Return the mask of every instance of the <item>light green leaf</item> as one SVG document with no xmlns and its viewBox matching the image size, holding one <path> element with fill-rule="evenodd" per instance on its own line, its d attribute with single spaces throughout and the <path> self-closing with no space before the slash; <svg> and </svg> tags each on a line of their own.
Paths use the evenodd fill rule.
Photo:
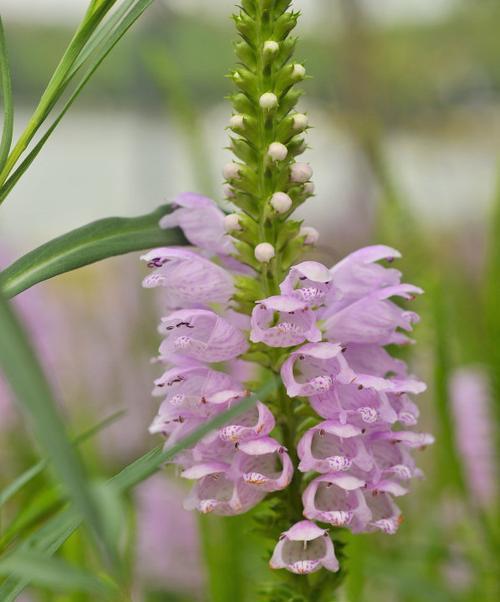
<svg viewBox="0 0 500 602">
<path fill-rule="evenodd" d="M 79 511 L 93 531 L 95 538 L 105 547 L 109 558 L 113 558 L 112 546 L 101 538 L 103 532 L 100 515 L 92 496 L 82 463 L 66 434 L 64 426 L 56 408 L 52 393 L 38 361 L 18 320 L 8 302 L 0 292 L 0 330 L 1 334 L 0 355 L 0 367 L 11 387 L 17 402 L 30 420 L 33 429 L 40 444 L 51 460 L 55 472 Z"/>
<path fill-rule="evenodd" d="M 61 274 L 106 258 L 134 251 L 152 248 L 158 246 L 186 244 L 186 240 L 179 229 L 162 230 L 158 225 L 159 219 L 170 210 L 168 206 L 163 206 L 149 214 L 132 218 L 108 218 L 85 225 L 50 241 L 25 255 L 0 273 L 0 288 L 6 296 L 11 297 L 40 282 Z"/>
<path fill-rule="evenodd" d="M 1 16 L 0 19 L 0 89 L 3 102 L 4 115 L 2 133 L 2 137 L 0 143 L 0 171 L 2 170 L 9 152 L 12 140 L 13 129 L 14 111 L 12 96 L 12 88 L 9 64 L 7 53 L 5 35 Z"/>
<path fill-rule="evenodd" d="M 79 591 L 97 594 L 107 597 L 111 594 L 111 586 L 106 583 L 91 573 L 71 565 L 60 559 L 49 558 L 38 553 L 24 550 L 19 551 L 0 559 L 0 575 L 13 575 L 22 579 L 28 579 L 37 585 L 57 591 Z"/>
<path fill-rule="evenodd" d="M 125 468 L 108 482 L 114 487 L 116 492 L 125 492 L 143 481 L 155 472 L 166 462 L 170 460 L 182 450 L 195 444 L 209 432 L 224 425 L 230 419 L 248 410 L 259 400 L 265 401 L 271 392 L 277 388 L 277 383 L 275 379 L 271 379 L 253 394 L 241 401 L 225 412 L 207 422 L 171 448 L 165 451 L 158 447 L 152 450 Z M 66 540 L 81 524 L 81 518 L 76 508 L 70 507 L 57 516 L 52 518 L 40 529 L 25 539 L 20 545 L 20 549 L 34 548 L 48 555 L 53 555 Z M 29 578 L 19 579 L 11 575 L 0 587 L 0 600 L 7 602 L 15 600 L 17 595 L 30 583 Z"/>
</svg>

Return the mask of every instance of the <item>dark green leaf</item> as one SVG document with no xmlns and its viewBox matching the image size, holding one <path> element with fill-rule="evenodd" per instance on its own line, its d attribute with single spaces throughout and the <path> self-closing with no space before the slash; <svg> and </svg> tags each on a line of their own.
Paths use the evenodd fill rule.
<svg viewBox="0 0 500 602">
<path fill-rule="evenodd" d="M 152 248 L 156 246 L 175 245 L 183 245 L 187 243 L 179 229 L 161 230 L 158 225 L 160 218 L 169 211 L 168 206 L 162 206 L 150 214 L 132 218 L 108 218 L 88 224 L 52 240 L 25 255 L 0 273 L 0 288 L 6 296 L 11 297 L 40 282 L 61 274 L 106 258 L 134 251 Z"/>
</svg>

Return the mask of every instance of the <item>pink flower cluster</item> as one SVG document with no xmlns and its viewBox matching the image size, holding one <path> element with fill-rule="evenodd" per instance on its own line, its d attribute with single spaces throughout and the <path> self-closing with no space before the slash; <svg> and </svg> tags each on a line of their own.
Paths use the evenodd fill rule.
<svg viewBox="0 0 500 602">
<path fill-rule="evenodd" d="M 160 331 L 164 338 L 160 346 L 159 360 L 167 366 L 167 370 L 155 383 L 153 394 L 165 397 L 149 431 L 168 437 L 167 446 L 173 445 L 207 420 L 226 410 L 249 394 L 236 375 L 241 369 L 241 361 L 236 359 L 248 349 L 247 335 L 248 318 L 231 311 L 230 303 L 234 288 L 231 272 L 207 258 L 207 254 L 218 257 L 221 262 L 232 263 L 228 254 L 232 249 L 231 239 L 224 233 L 223 214 L 210 199 L 193 194 L 183 194 L 175 201 L 179 208 L 162 220 L 162 227 L 180 226 L 197 249 L 163 248 L 150 251 L 143 258 L 154 271 L 143 281 L 146 287 L 165 286 L 164 300 L 170 312 L 161 320 Z M 182 468 L 182 476 L 196 482 L 185 504 L 186 508 L 226 515 L 242 513 L 254 506 L 269 492 L 286 488 L 294 472 L 291 461 L 284 447 L 269 435 L 275 425 L 274 417 L 265 404 L 258 402 L 255 407 L 206 437 L 191 449 L 176 456 L 175 460 Z M 213 369 L 215 363 L 222 363 L 225 370 Z"/>
<path fill-rule="evenodd" d="M 154 393 L 165 397 L 150 431 L 166 435 L 170 446 L 208 418 L 222 412 L 248 393 L 232 375 L 237 358 L 248 349 L 248 340 L 276 348 L 293 348 L 281 367 L 281 376 L 289 397 L 306 399 L 319 418 L 317 424 L 305 432 L 298 443 L 299 471 L 316 474 L 303 492 L 304 519 L 284 533 L 277 545 L 270 566 L 307 574 L 324 566 L 332 571 L 338 568 L 332 542 L 326 530 L 311 521 L 346 527 L 354 532 L 381 531 L 394 534 L 400 522 L 400 512 L 392 498 L 406 493 L 409 479 L 420 474 L 411 456 L 411 449 L 424 447 L 432 442 L 432 436 L 409 430 L 417 424 L 418 409 L 408 396 L 425 391 L 425 385 L 408 374 L 405 363 L 390 356 L 384 346 L 411 342 L 407 335 L 419 317 L 395 304 L 392 298 L 412 299 L 421 289 L 401 282 L 401 272 L 378 263 L 400 257 L 397 251 L 385 246 L 370 246 L 353 253 L 330 269 L 318 262 L 306 261 L 292 267 L 280 287 L 280 293 L 257 302 L 250 319 L 232 311 L 233 275 L 220 264 L 230 265 L 232 271 L 241 269 L 227 257 L 232 247 L 231 239 L 223 233 L 223 216 L 211 200 L 191 194 L 177 198 L 178 209 L 164 219 L 162 226 L 179 225 L 199 251 L 171 248 L 154 250 L 143 257 L 155 271 L 145 280 L 145 286 L 165 285 L 165 299 L 171 313 L 162 320 L 160 358 L 169 368 L 156 382 Z M 275 425 L 272 413 L 261 401 L 256 407 L 176 458 L 186 478 L 197 481 L 185 506 L 219 514 L 233 514 L 247 511 L 268 493 L 288 486 L 294 470 L 286 449 L 270 435 Z M 223 362 L 226 371 L 215 370 L 211 364 Z"/>
</svg>

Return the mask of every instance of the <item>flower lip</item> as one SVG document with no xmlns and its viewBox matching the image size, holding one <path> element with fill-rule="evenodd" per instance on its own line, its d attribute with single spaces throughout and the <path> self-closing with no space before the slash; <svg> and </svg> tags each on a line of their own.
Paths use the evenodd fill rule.
<svg viewBox="0 0 500 602">
<path fill-rule="evenodd" d="M 308 520 L 303 520 L 297 523 L 296 523 L 289 529 L 282 534 L 290 540 L 293 541 L 310 541 L 327 534 L 326 530 L 321 528 L 313 522 Z"/>
<path fill-rule="evenodd" d="M 206 463 L 200 463 L 193 466 L 183 471 L 180 475 L 184 478 L 192 480 L 197 480 L 208 475 L 227 472 L 229 467 L 226 463 L 218 462 L 208 462 Z"/>
<path fill-rule="evenodd" d="M 319 262 L 313 261 L 305 261 L 291 267 L 289 271 L 296 271 L 303 276 L 312 281 L 323 283 L 329 283 L 332 279 L 332 274 L 328 268 Z"/>
<path fill-rule="evenodd" d="M 276 295 L 255 302 L 268 309 L 288 313 L 302 310 L 307 308 L 307 304 L 297 298 L 286 295 Z"/>
</svg>

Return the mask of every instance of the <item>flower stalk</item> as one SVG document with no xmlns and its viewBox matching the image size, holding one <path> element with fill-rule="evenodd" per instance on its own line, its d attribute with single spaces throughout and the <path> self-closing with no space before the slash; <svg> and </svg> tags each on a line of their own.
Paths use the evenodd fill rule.
<svg viewBox="0 0 500 602">
<path fill-rule="evenodd" d="M 318 238 L 318 231 L 293 219 L 292 214 L 314 191 L 311 166 L 295 160 L 306 148 L 307 116 L 295 109 L 302 92 L 295 85 L 305 78 L 305 66 L 292 60 L 296 40 L 291 36 L 299 14 L 289 10 L 291 0 L 243 0 L 239 14 L 233 16 L 240 38 L 235 47 L 240 62 L 230 76 L 238 90 L 231 96 L 234 111 L 229 122 L 230 146 L 236 158 L 224 167 L 225 194 L 236 210 L 225 216 L 211 199 L 192 193 L 183 193 L 174 200 L 174 210 L 160 221 L 162 228 L 180 227 L 195 249 L 163 248 L 153 250 L 142 257 L 154 271 L 143 281 L 146 287 L 165 287 L 163 299 L 168 312 L 162 320 L 159 361 L 167 365 L 165 373 L 155 381 L 154 395 L 166 396 L 149 430 L 167 437 L 167 448 L 205 421 L 227 409 L 271 376 L 282 383 L 273 397 L 258 401 L 255 407 L 207 437 L 175 459 L 182 468 L 182 476 L 195 482 L 184 507 L 206 513 L 233 515 L 258 507 L 254 515 L 257 528 L 275 541 L 269 567 L 280 570 L 281 580 L 264 591 L 266 601 L 329 602 L 341 583 L 343 554 L 337 530 L 345 527 L 356 533 L 378 531 L 395 534 L 402 516 L 392 497 L 407 493 L 407 482 L 420 474 L 409 451 L 432 443 L 432 436 L 410 430 L 417 423 L 418 409 L 408 395 L 424 392 L 425 385 L 408 374 L 406 363 L 392 357 L 384 347 L 405 344 L 418 315 L 399 306 L 392 299 L 412 300 L 422 290 L 401 282 L 401 272 L 385 265 L 401 255 L 395 250 L 380 244 L 355 251 L 331 268 L 314 261 L 296 261 Z"/>
</svg>

